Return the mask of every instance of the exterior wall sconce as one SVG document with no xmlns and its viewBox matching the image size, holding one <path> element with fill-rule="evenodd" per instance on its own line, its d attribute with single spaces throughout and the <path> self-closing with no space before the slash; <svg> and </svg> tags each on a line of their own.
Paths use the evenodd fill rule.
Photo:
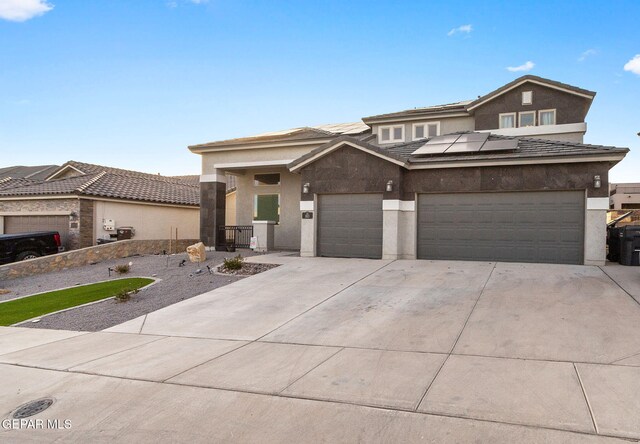
<svg viewBox="0 0 640 444">
<path fill-rule="evenodd" d="M 309 183 L 305 183 L 304 185 L 303 183 L 302 193 L 305 194 L 309 194 L 310 190 L 310 185 Z"/>
<path fill-rule="evenodd" d="M 386 191 L 388 192 L 392 192 L 393 190 L 393 182 L 394 181 L 390 180 L 386 183 Z"/>
<path fill-rule="evenodd" d="M 600 175 L 595 175 L 593 179 L 593 185 L 595 189 L 601 188 L 602 183 Z"/>
</svg>

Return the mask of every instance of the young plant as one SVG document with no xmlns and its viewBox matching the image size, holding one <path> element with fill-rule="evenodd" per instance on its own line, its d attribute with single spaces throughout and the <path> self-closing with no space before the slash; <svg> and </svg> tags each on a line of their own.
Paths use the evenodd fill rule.
<svg viewBox="0 0 640 444">
<path fill-rule="evenodd" d="M 134 290 L 123 289 L 118 292 L 115 296 L 116 301 L 119 302 L 126 302 L 131 299 L 131 295 L 136 294 L 140 291 L 136 289 Z"/>
<path fill-rule="evenodd" d="M 244 258 L 240 255 L 237 256 L 233 258 L 225 258 L 224 261 L 223 265 L 225 269 L 230 270 L 240 270 L 243 266 L 244 262 Z"/>
<path fill-rule="evenodd" d="M 130 265 L 128 264 L 119 264 L 114 267 L 114 269 L 119 275 L 126 274 L 130 271 Z"/>
</svg>

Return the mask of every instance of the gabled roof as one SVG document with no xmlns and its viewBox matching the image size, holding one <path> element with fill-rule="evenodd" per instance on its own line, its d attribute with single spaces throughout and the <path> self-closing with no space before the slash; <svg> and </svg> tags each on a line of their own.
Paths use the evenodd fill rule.
<svg viewBox="0 0 640 444">
<path fill-rule="evenodd" d="M 495 98 L 523 84 L 528 82 L 537 84 L 559 90 L 571 94 L 577 95 L 585 98 L 591 100 L 595 97 L 596 92 L 591 91 L 560 82 L 533 75 L 526 75 L 520 77 L 485 95 L 475 100 L 467 106 L 467 110 L 470 111 Z"/>
<path fill-rule="evenodd" d="M 287 130 L 271 132 L 240 138 L 219 141 L 189 146 L 189 149 L 194 152 L 199 152 L 211 148 L 244 145 L 248 145 L 269 143 L 304 142 L 317 140 L 321 141 L 342 135 L 357 135 L 370 132 L 370 128 L 365 124 L 361 122 L 352 122 L 354 123 L 330 124 L 322 125 L 311 127 L 306 127 L 292 128 Z"/>
<path fill-rule="evenodd" d="M 362 119 L 365 123 L 375 123 L 375 122 L 395 119 L 399 120 L 406 119 L 408 120 L 422 118 L 428 118 L 432 117 L 458 113 L 468 114 L 477 107 L 527 82 L 535 83 L 541 85 L 568 93 L 578 95 L 587 99 L 592 100 L 597 93 L 560 82 L 533 75 L 526 75 L 520 77 L 481 97 L 475 100 L 468 100 L 447 104 L 424 107 L 420 107 L 401 111 L 370 116 Z"/>
<path fill-rule="evenodd" d="M 288 169 L 293 172 L 298 170 L 308 164 L 312 163 L 321 158 L 342 147 L 347 146 L 366 152 L 370 154 L 401 166 L 407 167 L 406 159 L 388 150 L 368 143 L 360 139 L 348 136 L 341 136 L 305 154 L 287 165 Z"/>
<path fill-rule="evenodd" d="M 0 179 L 9 178 L 20 179 L 43 180 L 60 166 L 56 165 L 41 165 L 39 166 L 13 166 L 0 168 Z"/>
<path fill-rule="evenodd" d="M 71 161 L 64 164 L 58 171 L 62 171 L 66 167 L 71 167 L 84 173 L 76 176 L 60 179 L 49 179 L 45 181 L 33 181 L 17 183 L 9 187 L 0 187 L 0 197 L 39 196 L 67 195 L 90 196 L 137 201 L 153 202 L 169 204 L 195 206 L 199 205 L 199 185 L 193 178 L 199 176 L 175 177 L 168 177 L 79 162 Z"/>
</svg>

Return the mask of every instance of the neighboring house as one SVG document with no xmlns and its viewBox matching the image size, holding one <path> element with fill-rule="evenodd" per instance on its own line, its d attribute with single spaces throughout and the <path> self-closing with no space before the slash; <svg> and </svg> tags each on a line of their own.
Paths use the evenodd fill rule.
<svg viewBox="0 0 640 444">
<path fill-rule="evenodd" d="M 13 166 L 0 168 L 0 182 L 6 179 L 21 179 L 33 181 L 40 181 L 45 179 L 60 167 L 57 165 L 42 165 L 40 166 Z"/>
<path fill-rule="evenodd" d="M 168 177 L 78 162 L 70 161 L 52 171 L 42 180 L 12 179 L 13 183 L 3 187 L 0 179 L 0 233 L 11 233 L 42 230 L 55 230 L 60 232 L 64 245 L 68 250 L 95 245 L 98 238 L 109 238 L 120 227 L 134 227 L 136 239 L 170 239 L 172 227 L 174 237 L 176 227 L 180 239 L 197 239 L 199 232 L 199 193 L 198 176 Z"/>
<path fill-rule="evenodd" d="M 236 177 L 235 216 L 237 225 L 247 225 L 257 220 L 276 221 L 274 248 L 300 250 L 302 256 L 484 260 L 586 264 L 602 264 L 605 260 L 606 211 L 608 207 L 608 170 L 625 156 L 629 149 L 582 144 L 586 128 L 585 117 L 596 93 L 536 76 L 525 76 L 475 100 L 366 117 L 362 122 L 299 128 L 250 137 L 190 146 L 189 150 L 202 156 L 201 195 L 201 239 L 209 246 L 221 246 L 224 238 L 218 228 L 226 223 L 226 176 Z"/>
<path fill-rule="evenodd" d="M 626 183 L 614 184 L 610 184 L 609 199 L 610 209 L 620 210 L 631 209 L 635 209 L 640 210 L 640 183 Z"/>
</svg>

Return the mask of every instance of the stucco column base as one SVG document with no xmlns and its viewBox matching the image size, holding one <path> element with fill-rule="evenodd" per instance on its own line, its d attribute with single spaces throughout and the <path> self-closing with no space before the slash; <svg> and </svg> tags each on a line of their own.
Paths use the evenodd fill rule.
<svg viewBox="0 0 640 444">
<path fill-rule="evenodd" d="M 264 252 L 273 251 L 274 247 L 274 228 L 277 222 L 273 221 L 253 221 L 253 236 L 256 237 L 256 246 L 254 251 L 259 252 Z"/>
<path fill-rule="evenodd" d="M 584 265 L 594 265 L 601 266 L 606 264 L 606 217 L 608 205 L 608 198 L 587 198 L 587 207 L 585 217 L 584 261 Z"/>
</svg>

